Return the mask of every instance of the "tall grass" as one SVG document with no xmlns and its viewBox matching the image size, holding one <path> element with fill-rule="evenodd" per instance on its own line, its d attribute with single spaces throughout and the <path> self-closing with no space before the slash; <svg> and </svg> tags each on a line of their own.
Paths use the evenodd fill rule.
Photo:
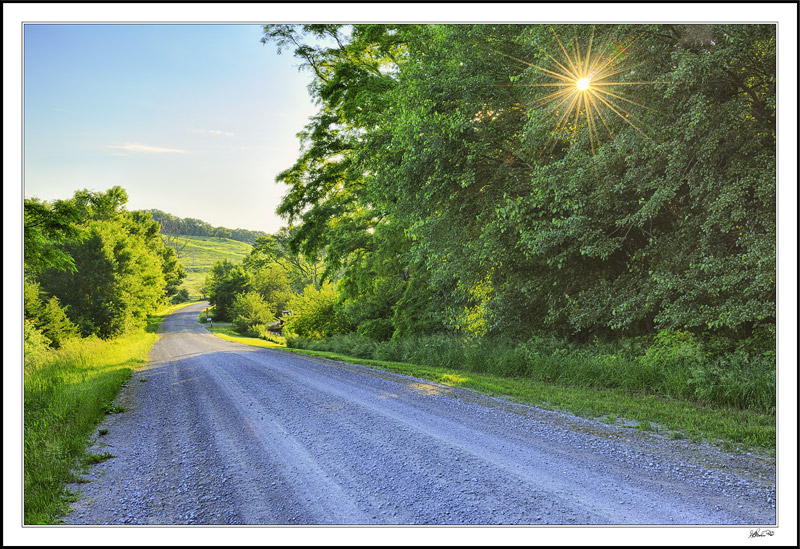
<svg viewBox="0 0 800 549">
<path fill-rule="evenodd" d="M 709 353 L 692 335 L 682 332 L 670 333 L 664 332 L 653 341 L 630 340 L 614 346 L 601 343 L 578 345 L 547 337 L 535 337 L 523 342 L 488 340 L 468 340 L 452 336 L 426 336 L 379 342 L 353 334 L 319 340 L 289 337 L 286 344 L 291 347 L 330 352 L 367 359 L 400 362 L 513 378 L 519 378 L 573 388 L 614 389 L 629 393 L 637 393 L 774 414 L 776 399 L 775 364 L 774 352 L 748 352 L 742 349 L 720 354 Z"/>
<path fill-rule="evenodd" d="M 93 430 L 103 417 L 121 387 L 131 375 L 133 369 L 146 362 L 146 356 L 158 336 L 152 330 L 133 333 L 113 341 L 105 341 L 94 337 L 72 341 L 61 349 L 26 357 L 24 383 L 24 524 L 47 524 L 56 522 L 58 516 L 68 510 L 69 491 L 65 488 L 65 483 L 77 480 L 71 470 L 90 459 L 86 452 Z"/>
</svg>

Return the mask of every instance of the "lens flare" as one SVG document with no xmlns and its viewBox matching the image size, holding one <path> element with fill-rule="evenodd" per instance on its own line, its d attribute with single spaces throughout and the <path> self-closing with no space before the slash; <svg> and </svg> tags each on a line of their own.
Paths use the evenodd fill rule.
<svg viewBox="0 0 800 549">
<path fill-rule="evenodd" d="M 588 77 L 585 77 L 578 80 L 577 79 L 576 86 L 580 91 L 585 91 L 589 89 L 591 81 Z"/>
</svg>

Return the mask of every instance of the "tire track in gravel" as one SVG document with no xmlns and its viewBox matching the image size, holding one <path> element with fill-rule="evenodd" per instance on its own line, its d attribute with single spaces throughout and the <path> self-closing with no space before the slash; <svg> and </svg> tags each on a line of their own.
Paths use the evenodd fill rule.
<svg viewBox="0 0 800 549">
<path fill-rule="evenodd" d="M 352 365 L 234 344 L 210 335 L 195 319 L 203 304 L 187 307 L 165 319 L 149 365 L 136 372 L 117 400 L 130 411 L 108 417 L 109 434 L 97 442 L 96 451 L 109 451 L 117 457 L 90 469 L 90 483 L 76 486 L 84 493 L 64 521 L 69 524 L 749 524 L 765 525 L 775 523 L 774 463 L 636 434 L 628 430 L 523 406 L 426 381 Z"/>
</svg>

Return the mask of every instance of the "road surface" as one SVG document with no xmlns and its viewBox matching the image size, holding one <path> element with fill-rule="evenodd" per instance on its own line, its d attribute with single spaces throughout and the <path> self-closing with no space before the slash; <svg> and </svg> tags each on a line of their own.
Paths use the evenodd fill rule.
<svg viewBox="0 0 800 549">
<path fill-rule="evenodd" d="M 92 450 L 116 456 L 91 468 L 88 483 L 73 485 L 81 494 L 65 524 L 140 524 L 163 525 L 206 524 L 356 525 L 379 524 L 430 525 L 586 525 L 771 525 L 775 523 L 775 460 L 757 456 L 730 455 L 712 447 L 569 416 L 387 372 L 280 351 L 235 344 L 213 336 L 195 320 L 204 303 L 184 308 L 166 318 L 148 364 L 134 374 L 115 401 L 127 411 L 108 416 Z"/>
</svg>

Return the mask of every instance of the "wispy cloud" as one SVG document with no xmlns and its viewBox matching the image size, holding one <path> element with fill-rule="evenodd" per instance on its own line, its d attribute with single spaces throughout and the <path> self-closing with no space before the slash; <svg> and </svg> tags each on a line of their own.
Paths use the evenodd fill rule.
<svg viewBox="0 0 800 549">
<path fill-rule="evenodd" d="M 126 143 L 122 145 L 108 145 L 104 148 L 119 149 L 131 152 L 135 152 L 147 154 L 159 154 L 170 153 L 185 154 L 189 151 L 179 149 L 159 147 L 137 143 Z"/>
<path fill-rule="evenodd" d="M 212 130 L 202 129 L 196 129 L 191 131 L 196 134 L 209 134 L 213 135 L 231 137 L 235 135 L 234 132 L 220 130 L 216 130 L 210 129 Z"/>
</svg>

